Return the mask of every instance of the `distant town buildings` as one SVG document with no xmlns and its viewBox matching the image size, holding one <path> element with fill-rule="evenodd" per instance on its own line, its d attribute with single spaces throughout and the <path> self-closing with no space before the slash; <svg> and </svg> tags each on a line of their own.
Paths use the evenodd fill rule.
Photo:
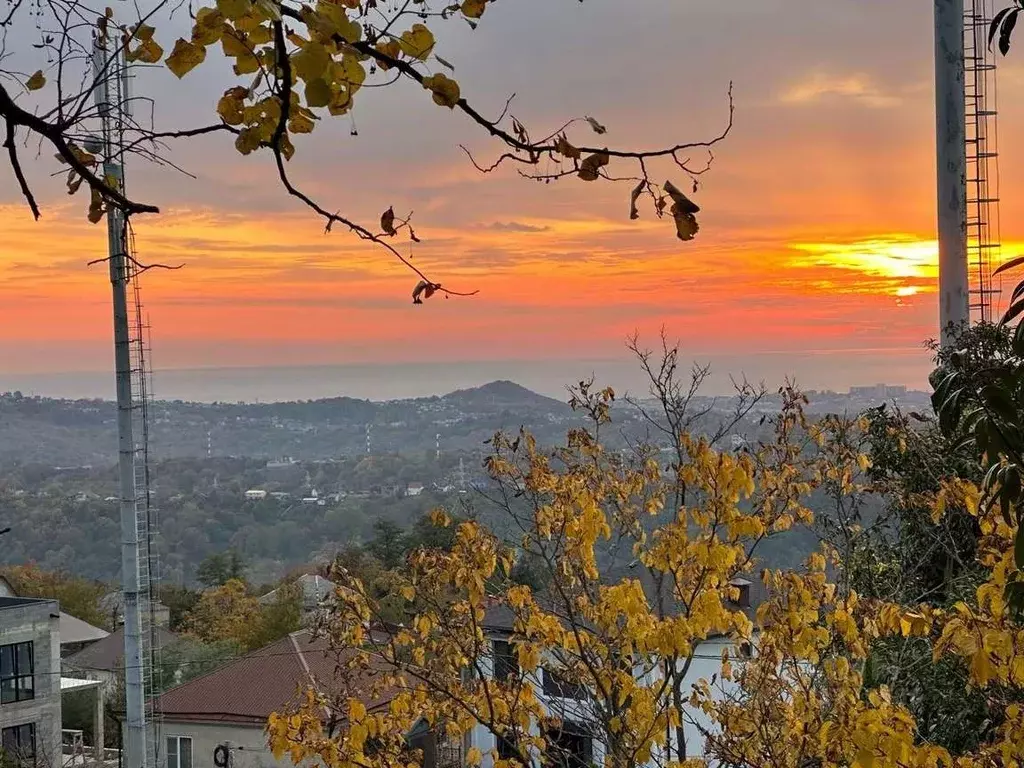
<svg viewBox="0 0 1024 768">
<path fill-rule="evenodd" d="M 888 385 L 882 383 L 869 386 L 850 386 L 850 396 L 856 398 L 879 400 L 883 400 L 906 397 L 909 389 L 904 385 Z"/>
</svg>

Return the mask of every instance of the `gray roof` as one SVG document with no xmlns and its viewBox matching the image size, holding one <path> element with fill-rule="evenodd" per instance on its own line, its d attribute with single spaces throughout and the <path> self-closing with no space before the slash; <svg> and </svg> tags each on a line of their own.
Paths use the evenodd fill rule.
<svg viewBox="0 0 1024 768">
<path fill-rule="evenodd" d="M 0 597 L 0 609 L 21 607 L 34 604 L 48 602 L 55 602 L 36 598 L 6 597 Z"/>
<path fill-rule="evenodd" d="M 60 640 L 61 645 L 98 641 L 108 636 L 109 633 L 71 615 L 61 611 L 59 620 Z"/>
<path fill-rule="evenodd" d="M 112 633 L 63 660 L 65 666 L 85 671 L 117 671 L 122 667 L 124 652 L 124 633 L 122 625 Z M 158 626 L 153 629 L 156 648 L 162 648 L 177 639 L 177 635 L 162 627 Z"/>
<path fill-rule="evenodd" d="M 304 574 L 296 580 L 302 592 L 303 606 L 310 609 L 317 607 L 327 598 L 333 596 L 338 585 L 321 576 L 313 574 Z M 277 597 L 279 589 L 275 589 L 259 598 L 259 602 L 264 605 L 273 602 Z"/>
</svg>

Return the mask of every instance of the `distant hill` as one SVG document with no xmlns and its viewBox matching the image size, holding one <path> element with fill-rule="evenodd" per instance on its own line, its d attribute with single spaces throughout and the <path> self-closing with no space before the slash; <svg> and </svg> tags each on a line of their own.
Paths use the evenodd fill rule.
<svg viewBox="0 0 1024 768">
<path fill-rule="evenodd" d="M 523 407 L 531 409 L 558 412 L 565 412 L 569 410 L 567 403 L 534 392 L 514 382 L 506 380 L 498 380 L 478 387 L 456 390 L 439 399 L 472 408 L 489 407 L 512 410 Z"/>
<path fill-rule="evenodd" d="M 151 454 L 158 458 L 201 458 L 207 455 L 264 458 L 288 457 L 313 460 L 366 453 L 368 431 L 373 453 L 415 453 L 434 449 L 438 434 L 445 450 L 480 450 L 485 440 L 499 429 L 533 428 L 542 437 L 558 440 L 574 416 L 566 403 L 536 393 L 511 381 L 497 381 L 435 397 L 379 402 L 343 397 L 304 401 L 260 403 L 206 403 L 156 400 L 151 407 Z M 113 402 L 93 400 L 62 400 L 6 394 L 0 395 L 0 466 L 31 463 L 52 466 L 113 465 L 116 455 L 116 410 Z"/>
</svg>

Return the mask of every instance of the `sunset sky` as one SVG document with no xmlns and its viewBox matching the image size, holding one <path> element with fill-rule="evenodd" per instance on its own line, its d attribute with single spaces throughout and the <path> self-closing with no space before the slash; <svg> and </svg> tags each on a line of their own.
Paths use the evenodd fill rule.
<svg viewBox="0 0 1024 768">
<path fill-rule="evenodd" d="M 480 290 L 476 297 L 410 304 L 416 278 L 386 254 L 339 231 L 330 234 L 276 184 L 269 157 L 241 158 L 224 138 L 203 138 L 171 153 L 198 181 L 137 163 L 127 171 L 130 192 L 165 212 L 134 220 L 141 260 L 187 264 L 179 272 L 147 274 L 144 285 L 157 368 L 499 360 L 598 360 L 624 357 L 623 340 L 634 331 L 651 340 L 662 324 L 688 356 L 719 361 L 733 372 L 777 377 L 788 371 L 810 386 L 844 387 L 878 380 L 922 386 L 929 365 L 920 343 L 936 333 L 931 3 L 886 0 L 618 0 L 502 0 L 490 7 L 477 32 L 462 24 L 441 25 L 437 52 L 453 63 L 463 94 L 485 114 L 497 114 L 509 93 L 517 93 L 512 111 L 538 135 L 584 113 L 601 120 L 615 146 L 648 147 L 713 136 L 725 125 L 729 81 L 734 83 L 736 122 L 698 192 L 701 232 L 691 244 L 677 241 L 670 221 L 657 222 L 648 207 L 638 222 L 628 220 L 629 186 L 568 180 L 546 186 L 520 179 L 511 168 L 482 176 L 457 148 L 463 142 L 484 160 L 498 148 L 460 115 L 438 107 L 413 83 L 361 92 L 354 119 L 335 118 L 298 146 L 293 173 L 325 206 L 372 224 L 390 204 L 400 216 L 411 209 L 421 242 L 410 254 L 434 278 L 456 290 Z M 103 266 L 87 268 L 86 261 L 105 254 L 105 229 L 85 222 L 85 198 L 69 199 L 48 175 L 55 169 L 47 151 L 27 169 L 44 194 L 44 216 L 37 224 L 19 199 L 8 167 L 0 169 L 0 378 L 47 372 L 104 370 L 111 365 L 109 286 Z M 1024 55 L 1023 51 L 1000 62 L 1000 117 L 1004 254 L 1024 251 L 1019 213 L 1024 182 Z M 144 80 L 164 126 L 210 122 L 228 64 L 210 60 L 201 75 L 178 82 L 164 70 Z M 686 186 L 669 164 L 651 174 Z M 175 34 L 157 31 L 168 49 Z M 584 126 L 578 140 L 595 141 Z"/>
</svg>

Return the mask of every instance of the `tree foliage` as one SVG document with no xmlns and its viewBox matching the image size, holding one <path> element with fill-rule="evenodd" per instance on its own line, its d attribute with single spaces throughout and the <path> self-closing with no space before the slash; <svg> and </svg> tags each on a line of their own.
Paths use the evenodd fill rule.
<svg viewBox="0 0 1024 768">
<path fill-rule="evenodd" d="M 100 601 L 108 591 L 108 587 L 102 583 L 78 577 L 65 572 L 47 571 L 33 563 L 24 565 L 3 567 L 0 571 L 0 575 L 9 581 L 14 590 L 19 596 L 54 599 L 59 602 L 61 610 L 94 626 L 110 628 L 110 617 L 105 614 L 101 607 Z"/>
<path fill-rule="evenodd" d="M 244 581 L 246 567 L 242 557 L 236 550 L 232 549 L 227 551 L 214 553 L 205 558 L 198 566 L 196 576 L 198 582 L 206 587 L 221 586 L 232 580 Z"/>
<path fill-rule="evenodd" d="M 502 488 L 494 499 L 517 524 L 517 538 L 503 541 L 473 519 L 456 525 L 451 551 L 420 549 L 395 583 L 404 608 L 401 624 L 382 618 L 379 599 L 343 570 L 337 607 L 324 629 L 355 666 L 386 665 L 373 690 L 357 696 L 309 690 L 304 705 L 272 717 L 267 728 L 273 750 L 299 761 L 316 757 L 332 768 L 407 764 L 413 759 L 406 736 L 421 716 L 444 738 L 458 742 L 471 731 L 501 738 L 490 757 L 497 768 L 534 764 L 542 754 L 558 760 L 558 732 L 569 719 L 585 721 L 595 741 L 595 762 L 613 768 L 718 764 L 743 768 L 824 768 L 834 766 L 1009 766 L 1023 760 L 1024 630 L 1002 598 L 1013 571 L 1014 523 L 986 504 L 973 480 L 981 471 L 963 452 L 941 455 L 947 439 L 934 427 L 917 432 L 899 416 L 878 412 L 859 418 L 805 419 L 802 396 L 789 390 L 772 438 L 738 452 L 718 451 L 699 436 L 679 432 L 680 453 L 668 459 L 639 445 L 631 455 L 603 449 L 613 393 L 582 387 L 573 404 L 590 416 L 590 427 L 571 431 L 564 446 L 546 452 L 527 434 L 495 436 L 488 468 Z M 759 544 L 800 521 L 817 527 L 823 546 L 801 569 L 756 571 Z M 700 680 L 688 675 L 695 659 L 717 637 L 724 651 L 717 672 Z M 496 611 L 511 617 L 500 636 L 510 642 L 516 662 L 497 675 Z M 743 575 L 764 586 L 766 597 L 753 615 L 738 603 Z M 547 577 L 537 588 L 507 578 L 525 556 Z M 927 545 L 966 531 L 974 535 L 937 559 Z M 812 494 L 825 494 L 835 504 L 815 517 L 805 503 Z M 570 701 L 544 692 L 551 673 L 574 695 Z M 493 741 L 474 741 L 466 762 L 479 765 Z M 884 492 L 890 507 L 869 516 L 867 497 Z M 340 727 L 324 728 L 323 708 L 348 714 Z M 959 587 L 932 592 L 935 566 Z M 368 712 L 362 702 L 390 689 L 390 703 Z M 436 512 L 436 525 L 452 525 L 444 511 Z M 944 674 L 952 683 L 932 688 Z M 623 568 L 618 552 L 633 559 Z"/>
</svg>

